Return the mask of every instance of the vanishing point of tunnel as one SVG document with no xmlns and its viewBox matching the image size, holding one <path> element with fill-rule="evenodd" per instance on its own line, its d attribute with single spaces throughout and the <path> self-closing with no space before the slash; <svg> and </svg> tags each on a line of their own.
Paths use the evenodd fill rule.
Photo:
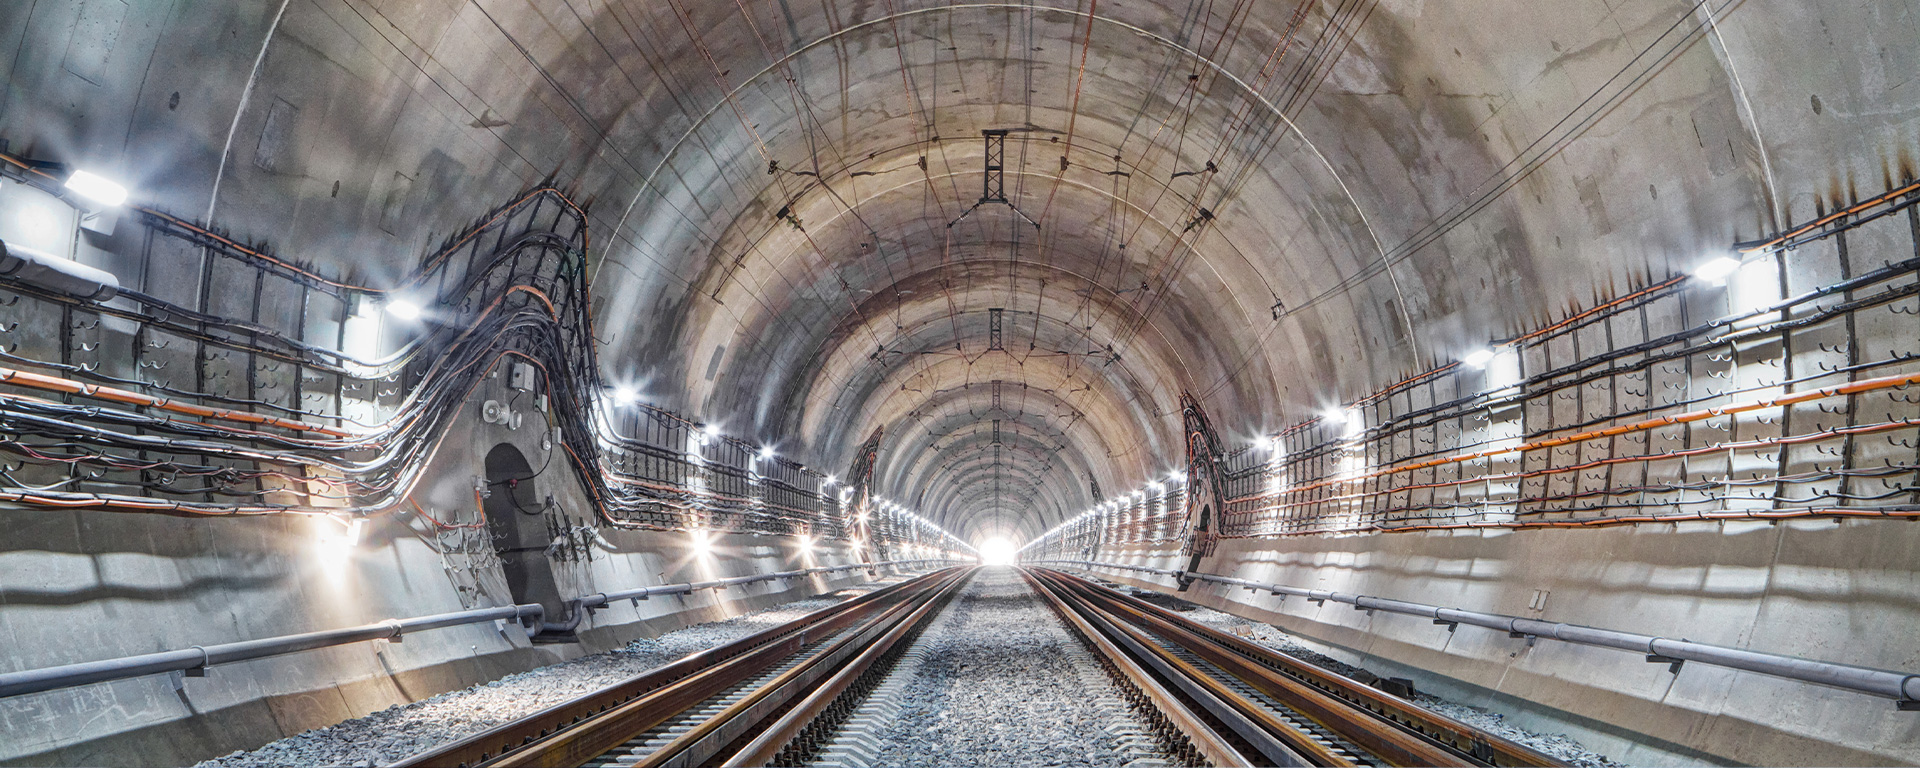
<svg viewBox="0 0 1920 768">
<path fill-rule="evenodd" d="M 1920 759 L 1920 4 L 1773 0 L 1048 0 L 1033 2 L 696 0 L 6 0 L 0 17 L 0 765 L 69 766 L 1908 765 Z"/>
</svg>

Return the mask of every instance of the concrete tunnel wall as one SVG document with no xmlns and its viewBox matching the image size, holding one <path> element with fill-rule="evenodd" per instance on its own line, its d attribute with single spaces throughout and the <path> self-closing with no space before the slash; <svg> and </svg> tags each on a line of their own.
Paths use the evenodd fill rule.
<svg viewBox="0 0 1920 768">
<path fill-rule="evenodd" d="M 1175 242 L 1192 200 L 1170 180 L 1207 162 L 1211 141 L 1190 152 L 1137 149 L 1132 110 L 1173 115 L 1187 64 L 1256 82 L 1295 5 L 1253 2 L 1242 46 L 1205 60 L 1175 51 L 1228 25 L 1163 3 L 1104 4 L 1099 25 L 1063 10 L 901 8 L 915 19 L 902 39 L 874 5 L 785 8 L 748 25 L 728 7 L 616 3 L 577 17 L 533 3 L 12 3 L 0 10 L 7 75 L 0 130 L 11 151 L 114 171 L 151 204 L 338 275 L 391 280 L 476 215 L 546 178 L 590 201 L 609 376 L 643 385 L 648 396 L 825 467 L 843 467 L 873 425 L 889 426 L 878 473 L 889 496 L 940 502 L 926 512 L 957 532 L 1039 533 L 1090 503 L 1089 480 L 1113 492 L 1179 463 L 1178 391 L 1199 389 L 1233 440 L 1268 433 L 1479 345 L 1697 263 L 1702 253 L 1807 218 L 1910 177 L 1920 130 L 1914 9 L 1900 4 L 1504 4 L 1378 3 L 1315 90 L 1262 92 L 1301 101 L 1259 141 L 1229 148 L 1221 165 L 1252 179 L 1176 268 L 1136 256 L 1109 267 L 1099 236 L 1058 245 L 1058 271 L 1080 269 L 1099 323 L 1085 341 L 1126 348 L 1091 376 L 1045 362 L 923 374 L 899 364 L 869 364 L 871 333 L 896 316 L 914 319 L 903 360 L 948 342 L 936 286 L 957 275 L 924 267 L 971 191 L 927 204 L 909 187 L 858 188 L 875 234 L 846 227 L 844 206 L 815 188 L 793 201 L 755 145 L 795 169 L 816 140 L 852 147 L 834 184 L 929 157 L 955 189 L 973 189 L 979 129 L 1029 122 L 1055 133 L 1081 120 L 1059 219 L 1099 221 L 1110 204 L 1156 222 L 1142 243 Z M 1914 534 L 1902 522 L 1454 534 L 1232 541 L 1205 568 L 1301 584 L 1351 580 L 1352 591 L 1516 613 L 1544 588 L 1549 617 L 1861 663 L 1914 670 Z M 16 669 L 465 607 L 499 585 L 433 553 L 399 515 L 372 521 L 364 549 L 340 575 L 315 550 L 318 522 L 196 519 L 0 509 L 0 621 Z M 1451 686 L 1536 699 L 1635 757 L 1634 732 L 1739 762 L 1912 762 L 1920 732 L 1885 702 L 1689 667 L 1679 674 L 1612 652 L 1441 638 L 1405 619 L 1287 606 L 1270 616 L 1311 638 L 1433 672 Z M 186 757 L 227 749 L 256 722 L 266 736 L 579 651 L 510 641 L 476 626 L 421 635 L 374 655 L 363 646 L 217 670 L 179 695 L 152 679 L 0 702 L 6 759 L 81 763 L 137 753 Z M 1035 492 L 984 500 L 983 439 L 945 440 L 948 416 L 1000 407 L 967 378 L 1052 388 L 1010 433 L 1046 435 L 1064 461 L 1036 449 L 1011 457 Z M 125 221 L 114 236 L 76 239 L 74 258 L 238 316 L 247 281 L 188 285 L 186 248 Z M 680 536 L 603 531 L 612 551 L 566 570 L 566 588 L 607 589 L 686 578 Z M 988 307 L 1025 306 L 1034 338 L 1067 337 L 1058 278 L 1040 272 L 961 294 L 953 341 L 984 347 Z M 540 458 L 537 433 L 502 433 L 465 414 L 416 498 L 436 513 L 470 508 L 470 480 L 489 448 L 505 439 Z M 1700 27 L 1654 75 L 1594 115 L 1577 109 L 1672 23 Z M 1381 254 L 1481 195 L 1489 178 L 1515 184 L 1373 278 L 1360 277 Z M 725 575 L 787 567 L 791 541 L 740 538 L 716 546 Z M 697 595 L 684 610 L 659 600 L 588 641 L 587 648 L 709 614 Z M 1234 82 L 1196 79 L 1198 137 L 1253 103 Z M 927 122 L 898 95 L 903 68 L 966 91 Z M 11 351 L 50 355 L 59 318 L 47 313 L 4 340 Z M 985 258 L 1011 249 L 1015 227 L 969 230 L 953 252 Z M 812 102 L 844 109 L 818 126 L 789 115 L 788 72 Z M 299 313 L 279 294 L 267 310 L 302 329 L 331 323 L 330 307 Z M 1112 169 L 1146 189 L 1117 203 L 1088 191 Z M 1590 126 L 1544 157 L 1529 153 L 1571 113 Z M 1865 329 L 1875 347 L 1910 348 L 1911 319 Z M 796 220 L 824 224 L 819 255 L 778 217 L 788 203 Z M 1041 137 L 1021 174 L 1038 188 L 1055 159 Z M 1090 51 L 1084 115 L 1071 82 L 1076 50 Z M 763 602 L 833 586 L 818 585 L 748 587 Z M 1799 260 L 1806 286 L 1835 279 L 1830 261 Z M 165 753 L 170 723 L 196 729 L 189 748 Z M 772 253 L 736 273 L 739 254 L 764 237 Z M 1023 72 L 1051 83 L 1035 100 L 1016 93 Z M 1271 320 L 1350 279 L 1360 287 Z M 949 73 L 937 45 L 970 45 Z M 333 705 L 308 693 L 354 679 Z M 578 490 L 562 488 L 564 510 L 586 517 Z M 1314 5 L 1301 34 L 1334 24 Z M 1498 174 L 1521 160 L 1539 166 L 1513 179 Z M 1028 29 L 1034 56 L 1008 44 Z"/>
<path fill-rule="evenodd" d="M 374 521 L 349 561 L 316 550 L 316 527 L 339 528 L 329 519 L 256 519 L 210 530 L 192 521 L 157 517 L 114 523 L 110 533 L 79 515 L 36 516 L 32 521 L 7 512 L 7 530 L 37 536 L 34 549 L 11 549 L 0 560 L 7 585 L 0 624 L 11 664 L 24 669 L 335 628 L 508 602 L 459 591 L 472 583 L 397 520 Z M 578 643 L 532 644 L 519 627 L 486 623 L 408 634 L 399 643 L 366 642 L 212 667 L 205 678 L 186 678 L 178 691 L 168 674 L 8 698 L 0 703 L 0 763 L 11 765 L 183 765 L 557 661 L 620 647 L 631 640 L 863 583 L 865 571 L 804 577 L 612 605 L 582 623 Z M 709 558 L 693 558 L 684 533 L 608 531 L 606 548 L 576 573 L 584 593 L 850 563 L 836 546 L 803 556 L 790 538 L 715 535 Z"/>
</svg>

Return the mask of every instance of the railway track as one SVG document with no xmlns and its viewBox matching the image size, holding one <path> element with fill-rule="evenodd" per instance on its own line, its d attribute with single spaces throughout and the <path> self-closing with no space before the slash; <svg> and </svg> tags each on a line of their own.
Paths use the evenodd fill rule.
<svg viewBox="0 0 1920 768">
<path fill-rule="evenodd" d="M 718 648 L 702 652 L 580 698 L 408 758 L 398 766 L 492 768 L 511 766 L 695 766 L 711 764 L 765 764 L 845 689 L 925 623 L 972 573 L 968 568 L 948 568 L 904 581 Z"/>
<path fill-rule="evenodd" d="M 1179 734 L 1185 745 L 1173 745 L 1182 757 L 1212 765 L 1342 766 L 1554 766 L 1564 764 L 1524 746 L 1432 712 L 1402 698 L 1199 623 L 1170 610 L 1063 572 L 1026 568 L 1026 578 L 1064 620 L 1102 654 L 1118 675 L 1151 702 L 1167 729 Z"/>
<path fill-rule="evenodd" d="M 786 765 L 808 762 L 890 670 L 894 661 L 976 572 L 970 568 L 950 568 L 910 579 L 719 648 L 709 650 L 572 701 L 407 759 L 402 766 L 582 766 L 613 767 Z M 1030 587 L 1105 666 L 1174 760 L 1186 764 L 1305 766 L 1550 766 L 1562 764 L 1528 748 L 1434 713 L 1360 682 L 1313 666 L 1100 585 L 1055 570 L 1021 569 Z"/>
</svg>

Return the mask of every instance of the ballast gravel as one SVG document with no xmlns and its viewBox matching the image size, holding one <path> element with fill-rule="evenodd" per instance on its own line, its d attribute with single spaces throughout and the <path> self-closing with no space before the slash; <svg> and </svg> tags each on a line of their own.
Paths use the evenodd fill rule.
<svg viewBox="0 0 1920 768">
<path fill-rule="evenodd" d="M 1145 731 L 1126 708 L 1120 692 L 1041 598 L 1009 567 L 982 568 L 920 637 L 926 648 L 901 696 L 897 719 L 874 732 L 875 751 L 865 765 L 922 768 L 937 766 L 1112 766 L 1142 760 L 1138 748 L 1126 746 L 1116 734 Z"/>
<path fill-rule="evenodd" d="M 1417 690 L 1412 701 L 1422 707 L 1521 744 L 1581 768 L 1625 768 L 1624 764 L 1587 749 L 1575 740 L 1563 734 L 1541 734 L 1505 723 L 1505 715 L 1485 709 L 1451 702 Z M 1374 677 L 1366 670 L 1337 660 L 1303 646 L 1275 627 L 1201 606 L 1166 595 L 1109 584 L 1132 595 L 1180 612 L 1186 616 L 1220 630 L 1241 635 L 1266 647 L 1340 674 L 1365 679 Z"/>
<path fill-rule="evenodd" d="M 238 768 L 258 766 L 377 766 L 396 762 L 412 754 L 462 738 L 672 662 L 687 655 L 731 642 L 883 586 L 887 581 L 845 589 L 716 622 L 695 625 L 661 635 L 632 641 L 620 649 L 573 659 L 376 712 L 367 716 L 308 731 L 247 751 L 238 751 L 197 764 L 197 768 Z"/>
</svg>

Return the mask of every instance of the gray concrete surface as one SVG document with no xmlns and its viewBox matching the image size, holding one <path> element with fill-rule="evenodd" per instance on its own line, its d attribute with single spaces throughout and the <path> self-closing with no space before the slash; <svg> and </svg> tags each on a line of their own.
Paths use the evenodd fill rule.
<svg viewBox="0 0 1920 768">
<path fill-rule="evenodd" d="M 877 487 L 966 538 L 1030 538 L 1112 493 L 1165 474 L 1184 459 L 1178 393 L 1193 390 L 1236 444 L 1643 283 L 1684 272 L 1710 254 L 1914 177 L 1920 138 L 1920 9 L 1905 3 L 1501 1 L 1080 5 L 363 0 L 188 2 L 42 0 L 0 4 L 0 136 L 11 153 L 99 170 L 132 186 L 135 199 L 339 275 L 391 284 L 437 242 L 518 191 L 549 179 L 591 206 L 595 316 L 605 374 L 656 401 L 820 467 L 846 467 L 865 435 L 885 424 Z M 1823 522 L 1592 531 L 1290 539 L 1230 545 L 1215 563 L 1242 576 L 1346 583 L 1358 591 L 1513 612 L 1545 588 L 1551 617 L 1912 670 L 1914 527 Z M 499 570 L 483 556 L 436 553 L 408 515 L 379 522 L 350 561 L 319 556 L 308 521 L 182 519 L 9 508 L 0 511 L 0 633 L 14 669 L 450 609 L 501 599 Z M 1914 762 L 1913 714 L 1743 676 L 1512 644 L 1348 615 L 1306 618 L 1283 606 L 1289 630 L 1580 718 L 1650 763 L 1690 750 L 1753 763 Z M 177 694 L 162 681 L 134 681 L 0 703 L 1 757 L 56 762 L 166 756 L 166 738 L 210 746 L 241 732 L 254 739 L 577 652 L 471 628 L 220 671 Z M 190 249 L 125 224 L 111 237 L 81 236 L 69 253 L 167 295 L 235 314 L 251 288 L 222 273 L 204 287 L 180 271 Z M 607 533 L 596 558 L 564 562 L 555 589 L 611 588 L 698 572 L 673 535 Z M 465 510 L 482 456 L 503 441 L 539 458 L 538 435 L 457 426 L 415 500 L 439 514 Z M 982 188 L 982 129 L 1008 129 L 1008 199 L 1041 227 L 990 204 L 949 229 Z M 0 315 L 0 343 L 16 354 L 57 357 L 58 315 Z M 786 566 L 788 542 L 725 543 L 728 574 Z M 277 283 L 263 321 L 320 332 L 338 307 L 297 307 Z M 1843 341 L 1899 351 L 1917 335 L 1910 315 L 1890 315 Z M 623 625 L 706 610 L 654 604 L 596 619 Z M 1842 272 L 1801 251 L 1788 268 L 1816 285 Z M 558 484 L 559 504 L 576 519 L 587 516 L 578 491 Z"/>
</svg>

